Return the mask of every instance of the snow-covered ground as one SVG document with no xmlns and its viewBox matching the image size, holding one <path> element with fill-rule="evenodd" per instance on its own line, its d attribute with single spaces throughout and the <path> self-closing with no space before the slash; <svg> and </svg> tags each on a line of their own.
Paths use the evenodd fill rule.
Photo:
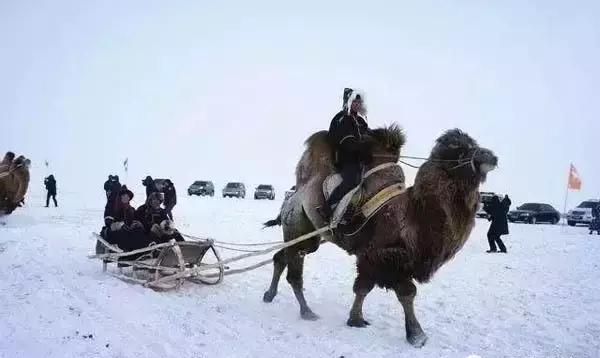
<svg viewBox="0 0 600 358">
<path fill-rule="evenodd" d="M 100 262 L 85 257 L 93 251 L 94 241 L 90 234 L 100 228 L 103 204 L 67 194 L 59 197 L 61 208 L 42 208 L 40 195 L 30 197 L 27 206 L 0 221 L 0 281 L 0 357 L 379 357 L 600 357 L 600 236 L 589 236 L 586 229 L 543 225 L 511 225 L 511 235 L 506 238 L 509 254 L 485 254 L 487 222 L 480 220 L 464 249 L 434 277 L 433 282 L 420 287 L 415 309 L 430 340 L 422 350 L 413 349 L 405 340 L 402 308 L 392 293 L 375 289 L 365 302 L 365 316 L 373 325 L 363 329 L 346 327 L 345 323 L 352 300 L 353 258 L 331 245 L 324 246 L 306 261 L 305 290 L 310 305 L 322 319 L 314 322 L 301 321 L 295 297 L 284 278 L 281 283 L 279 294 L 272 304 L 262 303 L 262 296 L 271 279 L 271 265 L 238 276 L 229 276 L 219 286 L 205 286 L 186 283 L 179 291 L 159 292 L 124 282 L 102 272 Z M 177 224 L 182 232 L 240 242 L 261 242 L 281 239 L 279 229 L 261 230 L 260 223 L 276 215 L 281 202 L 211 198 L 182 197 L 175 211 Z M 222 252 L 227 257 L 236 253 Z"/>
</svg>

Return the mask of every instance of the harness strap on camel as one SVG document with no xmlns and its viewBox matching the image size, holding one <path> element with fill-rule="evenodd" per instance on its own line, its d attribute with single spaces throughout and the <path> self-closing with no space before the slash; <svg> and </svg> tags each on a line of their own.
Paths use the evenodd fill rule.
<svg viewBox="0 0 600 358">
<path fill-rule="evenodd" d="M 397 196 L 405 192 L 406 188 L 404 184 L 398 183 L 399 184 L 394 184 L 387 187 L 377 193 L 362 206 L 361 209 L 362 214 L 367 220 L 383 207 L 388 201 Z"/>
<path fill-rule="evenodd" d="M 399 165 L 392 162 L 386 162 L 372 168 L 363 174 L 361 183 L 356 187 L 349 191 L 336 205 L 332 217 L 331 222 L 333 226 L 337 226 L 342 219 L 348 207 L 353 201 L 354 197 L 357 193 L 365 180 L 374 174 L 389 168 L 396 167 Z M 327 199 L 333 190 L 341 182 L 341 178 L 339 174 L 334 174 L 326 179 L 323 184 L 323 191 Z M 358 201 L 360 201 L 359 197 Z"/>
</svg>

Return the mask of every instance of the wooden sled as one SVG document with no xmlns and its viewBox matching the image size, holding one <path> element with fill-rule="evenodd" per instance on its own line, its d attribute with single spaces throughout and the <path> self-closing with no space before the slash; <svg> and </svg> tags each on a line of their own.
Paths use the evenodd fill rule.
<svg viewBox="0 0 600 358">
<path fill-rule="evenodd" d="M 103 260 L 103 271 L 106 272 L 109 264 L 114 263 L 119 267 L 119 273 L 110 273 L 125 281 L 138 283 L 156 290 L 164 290 L 177 289 L 187 280 L 197 283 L 212 285 L 218 284 L 223 280 L 225 267 L 221 263 L 221 259 L 211 240 L 185 241 L 179 242 L 172 240 L 167 243 L 159 244 L 136 250 L 126 252 L 116 246 L 109 243 L 96 233 L 92 233 L 97 240 L 96 254 L 88 257 Z M 216 263 L 206 264 L 202 262 L 205 258 L 208 251 L 212 251 Z M 131 276 L 123 273 L 123 268 L 132 268 Z"/>
</svg>

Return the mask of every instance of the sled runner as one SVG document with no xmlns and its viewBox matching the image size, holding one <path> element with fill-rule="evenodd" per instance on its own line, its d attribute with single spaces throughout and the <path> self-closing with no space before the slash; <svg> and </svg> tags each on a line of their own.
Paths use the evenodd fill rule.
<svg viewBox="0 0 600 358">
<path fill-rule="evenodd" d="M 174 240 L 166 243 L 151 245 L 141 249 L 130 251 L 123 251 L 117 246 L 110 244 L 99 235 L 94 233 L 95 238 L 97 239 L 96 254 L 89 257 L 103 260 L 103 271 L 107 272 L 108 264 L 115 263 L 119 268 L 119 273 L 111 273 L 117 277 L 126 281 L 138 283 L 156 290 L 167 290 L 179 288 L 186 279 L 193 282 L 211 285 L 220 283 L 223 279 L 225 266 L 221 264 L 220 256 L 211 240 L 183 241 L 178 242 Z M 205 262 L 207 251 L 212 251 L 215 263 L 209 264 Z M 130 275 L 124 274 L 124 269 L 131 269 Z"/>
</svg>

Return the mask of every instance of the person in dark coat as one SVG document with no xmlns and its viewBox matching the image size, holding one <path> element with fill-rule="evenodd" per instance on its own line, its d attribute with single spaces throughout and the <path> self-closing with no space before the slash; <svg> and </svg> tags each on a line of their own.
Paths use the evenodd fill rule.
<svg viewBox="0 0 600 358">
<path fill-rule="evenodd" d="M 116 197 L 116 201 L 112 202 L 112 206 L 106 206 L 104 219 L 105 225 L 102 230 L 101 235 L 108 243 L 115 244 L 125 251 L 130 251 L 146 247 L 150 244 L 149 238 L 144 231 L 143 225 L 139 222 L 135 220 L 135 208 L 130 205 L 130 201 L 133 199 L 134 195 L 124 184 L 119 191 L 118 191 L 110 197 Z M 133 256 L 126 259 L 135 259 Z"/>
<path fill-rule="evenodd" d="M 166 185 L 163 191 L 164 193 L 164 203 L 165 209 L 170 220 L 173 220 L 173 216 L 172 211 L 174 207 L 177 203 L 177 197 L 176 190 L 173 184 L 170 179 L 166 179 Z"/>
<path fill-rule="evenodd" d="M 57 193 L 57 190 L 56 181 L 53 175 L 49 175 L 44 181 L 45 186 L 47 191 L 47 195 L 46 206 L 44 207 L 49 207 L 50 199 L 51 198 L 52 198 L 56 208 L 58 206 L 56 197 Z"/>
<path fill-rule="evenodd" d="M 593 218 L 592 221 L 589 226 L 589 231 L 591 235 L 595 230 L 599 235 L 600 233 L 600 204 L 598 204 L 593 208 L 592 209 L 592 214 Z"/>
<path fill-rule="evenodd" d="M 142 182 L 142 183 L 146 188 L 146 198 L 148 199 L 151 193 L 159 192 L 159 191 L 152 177 L 151 176 L 147 176 Z"/>
<path fill-rule="evenodd" d="M 130 205 L 130 201 L 133 199 L 134 195 L 124 184 L 121 189 L 118 191 L 116 196 L 118 199 L 113 202 L 111 206 L 105 208 L 104 218 L 106 227 L 109 227 L 116 222 L 122 223 L 130 227 L 135 219 L 135 209 Z"/>
<path fill-rule="evenodd" d="M 106 193 L 107 200 L 109 200 L 112 194 L 116 194 L 121 188 L 121 183 L 120 183 L 118 175 L 109 175 L 108 179 L 104 184 L 104 189 Z"/>
<path fill-rule="evenodd" d="M 487 211 L 489 215 L 488 219 L 491 223 L 487 236 L 490 249 L 485 252 L 492 253 L 497 252 L 496 244 L 502 253 L 506 253 L 507 250 L 500 236 L 509 234 L 507 216 L 511 203 L 509 196 L 505 196 L 501 203 L 498 196 L 494 196 L 487 207 Z"/>
<path fill-rule="evenodd" d="M 135 220 L 136 220 L 142 223 L 146 234 L 152 237 L 152 241 L 159 243 L 163 242 L 167 242 L 171 239 L 175 239 L 177 241 L 183 241 L 183 237 L 174 229 L 172 223 L 169 219 L 166 210 L 161 207 L 163 201 L 162 194 L 158 192 L 150 194 L 146 203 L 138 208 L 135 213 Z"/>
<path fill-rule="evenodd" d="M 367 137 L 369 133 L 369 128 L 367 123 L 363 116 L 366 114 L 366 108 L 364 102 L 364 95 L 347 87 L 344 91 L 343 109 L 335 115 L 331 122 L 328 134 L 328 138 L 335 151 L 335 164 L 336 168 L 342 177 L 342 183 L 332 192 L 327 201 L 327 205 L 319 209 L 323 216 L 330 217 L 332 206 L 337 203 L 351 190 L 360 183 L 364 164 L 370 161 L 370 151 Z"/>
</svg>

